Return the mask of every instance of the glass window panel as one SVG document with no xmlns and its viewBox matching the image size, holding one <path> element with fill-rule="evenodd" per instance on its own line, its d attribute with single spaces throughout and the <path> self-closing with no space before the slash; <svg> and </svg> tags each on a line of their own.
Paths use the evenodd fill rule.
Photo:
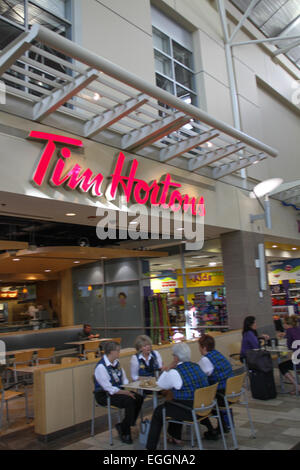
<svg viewBox="0 0 300 470">
<path fill-rule="evenodd" d="M 192 53 L 174 41 L 173 42 L 173 53 L 175 60 L 192 69 Z"/>
<path fill-rule="evenodd" d="M 174 94 L 174 90 L 173 83 L 165 78 L 158 74 L 156 74 L 156 82 L 157 86 L 173 94 Z"/>
<path fill-rule="evenodd" d="M 104 324 L 105 319 L 104 312 L 104 289 L 103 285 L 90 285 L 74 284 L 74 320 L 75 324 L 84 323 L 90 323 L 94 327 L 100 326 Z"/>
<path fill-rule="evenodd" d="M 0 49 L 1 49 L 5 48 L 8 44 L 18 37 L 22 32 L 22 30 L 9 24 L 4 21 L 0 20 Z"/>
<path fill-rule="evenodd" d="M 0 3 L 0 15 L 16 23 L 24 26 L 24 0 L 19 1 L 15 0 L 1 0 Z M 1 37 L 2 39 L 2 34 Z"/>
<path fill-rule="evenodd" d="M 168 37 L 169 36 L 167 36 L 155 28 L 153 26 L 153 37 L 154 47 L 170 55 L 170 41 Z"/>
<path fill-rule="evenodd" d="M 192 104 L 195 105 L 196 103 L 196 95 L 194 95 L 194 94 L 179 86 L 176 87 L 177 96 L 179 97 L 188 104 Z"/>
<path fill-rule="evenodd" d="M 65 36 L 67 31 L 67 26 L 64 22 L 59 20 L 51 14 L 44 11 L 38 7 L 32 4 L 29 4 L 28 13 L 28 19 L 29 25 L 39 24 L 61 35 Z"/>
<path fill-rule="evenodd" d="M 158 53 L 160 52 L 155 51 L 155 70 L 158 72 L 168 76 L 168 77 L 173 78 L 172 68 L 172 64 L 171 60 L 166 57 L 162 54 Z"/>
<path fill-rule="evenodd" d="M 175 73 L 176 81 L 186 87 L 190 89 L 194 88 L 193 87 L 193 74 L 184 68 L 175 63 Z"/>
<path fill-rule="evenodd" d="M 38 2 L 36 1 L 34 2 L 39 4 L 41 7 L 46 9 L 58 16 L 64 18 L 66 18 L 66 1 L 64 0 L 38 0 Z"/>
</svg>

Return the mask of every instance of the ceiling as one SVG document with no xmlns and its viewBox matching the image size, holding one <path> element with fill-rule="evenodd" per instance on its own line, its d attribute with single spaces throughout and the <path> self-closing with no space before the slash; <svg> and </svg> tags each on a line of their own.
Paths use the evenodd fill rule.
<svg viewBox="0 0 300 470">
<path fill-rule="evenodd" d="M 253 10 L 248 19 L 268 38 L 289 36 L 289 37 L 299 36 L 298 41 L 297 39 L 274 42 L 278 49 L 290 48 L 284 53 L 300 70 L 300 4 L 299 0 L 260 0 Z M 236 6 L 244 14 L 252 0 L 230 0 L 232 4 Z"/>
</svg>

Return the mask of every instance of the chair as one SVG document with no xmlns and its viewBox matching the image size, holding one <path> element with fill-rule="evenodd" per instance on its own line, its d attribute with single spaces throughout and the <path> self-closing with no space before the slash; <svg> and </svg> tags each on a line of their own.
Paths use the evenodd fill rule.
<svg viewBox="0 0 300 470">
<path fill-rule="evenodd" d="M 14 381 L 16 385 L 16 390 L 18 389 L 17 378 L 17 370 L 25 366 L 31 366 L 32 364 L 33 352 L 31 351 L 27 351 L 25 352 L 17 353 L 14 355 L 13 362 L 13 366 L 7 369 L 12 370 L 14 377 Z"/>
<path fill-rule="evenodd" d="M 220 407 L 220 410 L 226 410 L 227 415 L 229 420 L 230 428 L 232 435 L 234 445 L 234 449 L 238 449 L 238 445 L 233 421 L 230 409 L 231 406 L 238 403 L 246 406 L 251 429 L 252 438 L 256 437 L 254 428 L 249 409 L 246 391 L 243 387 L 244 382 L 247 374 L 245 372 L 240 375 L 235 376 L 227 379 L 225 393 L 224 397 L 225 407 Z M 243 394 L 244 396 L 244 401 L 240 401 Z"/>
<path fill-rule="evenodd" d="M 87 354 L 92 352 L 96 354 L 99 354 L 99 349 L 100 341 L 92 341 L 84 343 L 83 348 L 83 355 L 84 359 L 87 359 Z"/>
<path fill-rule="evenodd" d="M 81 362 L 80 361 L 78 357 L 63 357 L 61 360 L 61 364 L 64 365 L 69 364 Z"/>
<path fill-rule="evenodd" d="M 122 338 L 112 338 L 112 341 L 116 343 L 121 344 Z"/>
<path fill-rule="evenodd" d="M 25 399 L 25 409 L 27 421 L 27 423 L 29 418 L 28 411 L 28 401 L 27 388 L 25 387 L 24 391 L 15 391 L 9 390 L 12 388 L 25 382 L 19 382 L 18 384 L 14 383 L 5 389 L 4 388 L 1 376 L 0 379 L 0 397 L 1 401 L 0 416 L 0 429 L 2 429 L 2 424 L 4 409 L 4 404 L 6 404 L 6 416 L 8 424 L 9 422 L 9 415 L 8 402 L 17 398 L 21 398 L 24 397 Z"/>
<path fill-rule="evenodd" d="M 90 352 L 86 354 L 86 359 L 89 360 L 95 360 L 96 358 L 96 353 L 94 352 Z"/>
<path fill-rule="evenodd" d="M 95 411 L 96 407 L 102 407 L 107 408 L 108 423 L 109 431 L 109 443 L 112 447 L 113 443 L 112 432 L 112 422 L 111 409 L 116 409 L 118 412 L 118 421 L 120 424 L 121 420 L 121 410 L 115 406 L 111 405 L 111 398 L 109 394 L 107 392 L 107 405 L 99 405 L 96 400 L 95 396 L 95 392 L 93 392 L 92 414 L 91 423 L 91 436 L 95 435 L 94 429 L 95 419 Z M 95 379 L 93 375 L 93 384 L 95 384 Z"/>
<path fill-rule="evenodd" d="M 209 386 L 195 390 L 194 395 L 194 401 L 192 409 L 176 402 L 175 405 L 190 411 L 192 414 L 192 420 L 184 420 L 178 421 L 172 418 L 166 416 L 166 407 L 163 408 L 163 423 L 164 445 L 164 450 L 167 450 L 167 436 L 166 423 L 169 422 L 184 424 L 191 427 L 191 435 L 192 447 L 193 445 L 193 426 L 195 431 L 199 449 L 203 451 L 203 447 L 199 428 L 199 424 L 206 418 L 211 417 L 216 417 L 218 420 L 221 432 L 224 448 L 227 449 L 226 441 L 224 435 L 223 427 L 218 405 L 215 397 L 217 391 L 218 383 Z M 216 410 L 216 414 L 214 414 L 214 409 Z"/>
<path fill-rule="evenodd" d="M 54 354 L 55 350 L 55 348 L 53 347 L 51 348 L 47 348 L 38 350 L 37 353 L 36 361 L 36 365 L 43 364 L 50 364 L 54 362 L 55 358 Z"/>
</svg>

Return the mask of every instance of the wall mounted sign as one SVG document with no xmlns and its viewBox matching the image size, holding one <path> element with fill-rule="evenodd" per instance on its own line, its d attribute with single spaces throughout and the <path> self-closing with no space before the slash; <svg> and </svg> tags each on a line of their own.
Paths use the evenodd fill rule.
<svg viewBox="0 0 300 470">
<path fill-rule="evenodd" d="M 46 144 L 33 175 L 33 182 L 40 187 L 46 182 L 47 175 L 51 172 L 49 183 L 56 188 L 63 187 L 73 190 L 78 189 L 84 193 L 88 193 L 95 197 L 101 197 L 105 194 L 107 190 L 103 192 L 102 187 L 105 177 L 101 172 L 95 176 L 90 168 L 85 169 L 76 163 L 70 170 L 66 171 L 67 161 L 71 156 L 71 148 L 83 148 L 83 142 L 79 140 L 59 135 L 35 131 L 31 131 L 29 137 L 31 139 L 40 141 Z M 125 173 L 124 169 L 126 162 L 126 156 L 120 151 L 115 168 L 111 176 L 111 181 L 108 187 L 111 199 L 114 200 L 119 190 L 125 195 L 127 202 L 132 201 L 142 205 L 161 206 L 166 209 L 169 208 L 175 212 L 181 209 L 185 212 L 191 211 L 193 215 L 205 216 L 205 206 L 203 196 L 198 199 L 181 194 L 180 189 L 182 185 L 173 181 L 170 174 L 165 174 L 162 180 L 149 183 L 136 177 L 137 170 L 139 166 L 139 162 L 135 159 L 130 162 L 129 172 Z M 58 159 L 54 156 L 56 149 L 58 152 Z M 61 147 L 57 150 L 57 144 Z"/>
</svg>

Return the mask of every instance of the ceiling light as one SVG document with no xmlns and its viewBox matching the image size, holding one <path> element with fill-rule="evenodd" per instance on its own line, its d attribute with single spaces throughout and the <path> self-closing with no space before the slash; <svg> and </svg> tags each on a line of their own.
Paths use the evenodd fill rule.
<svg viewBox="0 0 300 470">
<path fill-rule="evenodd" d="M 210 262 L 209 265 L 210 266 L 212 267 L 217 265 L 217 263 L 215 262 Z"/>
<path fill-rule="evenodd" d="M 207 146 L 210 147 L 214 146 L 213 145 L 211 142 L 207 142 Z"/>
<path fill-rule="evenodd" d="M 94 100 L 97 101 L 102 97 L 98 94 L 100 93 L 95 93 L 93 97 Z"/>
<path fill-rule="evenodd" d="M 175 230 L 179 231 L 183 231 L 185 229 L 183 228 L 178 228 Z"/>
<path fill-rule="evenodd" d="M 103 257 L 105 256 L 101 257 L 101 259 L 107 259 L 107 257 Z"/>
<path fill-rule="evenodd" d="M 128 224 L 136 225 L 139 223 L 137 221 L 133 221 Z"/>
<path fill-rule="evenodd" d="M 193 256 L 192 258 L 198 259 L 201 258 L 207 258 L 211 256 L 209 255 L 201 255 L 197 256 Z"/>
<path fill-rule="evenodd" d="M 13 261 L 16 262 L 20 261 L 20 259 L 18 258 L 14 258 Z"/>
<path fill-rule="evenodd" d="M 76 264 L 80 264 L 80 261 L 75 261 L 72 263 Z"/>
<path fill-rule="evenodd" d="M 71 217 L 76 216 L 76 213 L 66 213 L 66 216 Z"/>
<path fill-rule="evenodd" d="M 277 248 L 279 246 L 275 245 L 272 245 L 272 248 Z"/>
<path fill-rule="evenodd" d="M 282 178 L 271 178 L 260 183 L 254 187 L 253 192 L 250 193 L 250 197 L 253 198 L 259 198 L 271 193 L 273 191 L 282 184 L 283 180 Z"/>
<path fill-rule="evenodd" d="M 299 248 L 293 247 L 292 250 L 297 250 Z"/>
<path fill-rule="evenodd" d="M 46 269 L 45 272 L 48 273 L 52 271 L 50 269 Z"/>
</svg>

